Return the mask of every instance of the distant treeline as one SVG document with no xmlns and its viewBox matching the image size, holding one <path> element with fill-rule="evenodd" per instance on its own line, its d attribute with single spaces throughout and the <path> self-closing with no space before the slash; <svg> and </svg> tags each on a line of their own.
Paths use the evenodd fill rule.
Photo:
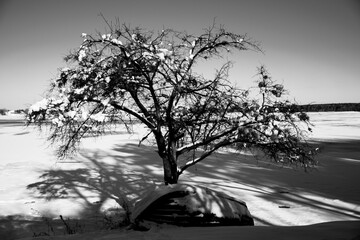
<svg viewBox="0 0 360 240">
<path fill-rule="evenodd" d="M 334 111 L 332 112 L 345 111 L 360 111 L 360 103 L 331 103 L 329 104 L 317 104 L 297 105 L 292 105 L 291 108 L 293 112 L 300 112 L 298 111 L 307 112 L 329 112 Z M 13 110 L 11 111 L 7 109 L 1 108 L 0 109 L 0 115 L 5 115 L 9 113 L 10 112 L 17 114 L 26 114 L 28 111 L 28 109 L 23 109 Z"/>
<path fill-rule="evenodd" d="M 360 111 L 360 103 L 332 103 L 328 104 L 313 104 L 301 105 L 297 105 L 294 107 L 298 110 L 296 111 L 311 112 L 328 112 L 332 111 L 336 112 L 341 111 Z"/>
</svg>

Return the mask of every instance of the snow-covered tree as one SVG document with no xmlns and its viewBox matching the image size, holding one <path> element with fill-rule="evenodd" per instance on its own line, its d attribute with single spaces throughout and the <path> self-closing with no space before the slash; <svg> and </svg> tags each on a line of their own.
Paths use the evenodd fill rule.
<svg viewBox="0 0 360 240">
<path fill-rule="evenodd" d="M 168 29 L 156 33 L 122 25 L 118 25 L 105 34 L 90 35 L 82 33 L 83 41 L 80 47 L 65 58 L 68 67 L 61 69 L 59 77 L 52 82 L 48 96 L 30 108 L 27 119 L 29 124 L 51 124 L 50 141 L 59 143 L 58 156 L 63 157 L 76 150 L 81 139 L 88 135 L 97 136 L 103 134 L 107 128 L 121 124 L 133 124 L 135 120 L 146 126 L 149 132 L 142 140 L 152 137 L 156 143 L 157 151 L 163 162 L 165 184 L 177 183 L 179 176 L 189 167 L 201 161 L 221 148 L 228 147 L 259 149 L 272 159 L 282 164 L 299 164 L 305 168 L 314 164 L 313 153 L 304 141 L 303 132 L 299 123 L 303 122 L 302 126 L 309 126 L 309 117 L 304 113 L 295 112 L 292 104 L 282 98 L 285 91 L 283 85 L 275 83 L 263 66 L 258 68 L 258 99 L 250 98 L 249 91 L 235 88 L 228 79 L 228 71 L 231 66 L 231 62 L 225 62 L 210 79 L 195 71 L 197 63 L 221 57 L 231 51 L 253 50 L 260 51 L 259 47 L 246 36 L 226 31 L 223 27 L 212 26 L 197 36 Z"/>
</svg>

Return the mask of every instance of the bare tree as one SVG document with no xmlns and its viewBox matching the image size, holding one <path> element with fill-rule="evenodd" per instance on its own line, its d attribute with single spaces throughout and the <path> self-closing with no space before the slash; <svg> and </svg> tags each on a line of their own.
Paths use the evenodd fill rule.
<svg viewBox="0 0 360 240">
<path fill-rule="evenodd" d="M 219 149 L 231 146 L 246 148 L 255 147 L 261 150 L 272 159 L 283 164 L 299 164 L 305 168 L 314 164 L 313 153 L 305 143 L 299 121 L 309 126 L 309 119 L 305 113 L 295 112 L 291 103 L 281 98 L 285 91 L 283 86 L 274 82 L 263 66 L 258 68 L 258 81 L 259 99 L 252 99 L 249 95 L 249 91 L 235 88 L 228 79 L 228 72 L 232 62 L 226 62 L 216 72 L 211 80 L 195 71 L 195 65 L 201 61 L 208 61 L 216 57 L 221 57 L 231 51 L 253 50 L 260 51 L 259 46 L 246 36 L 226 31 L 222 26 L 213 25 L 198 36 L 169 29 L 165 29 L 156 33 L 123 25 L 110 26 L 109 34 L 89 35 L 82 33 L 84 40 L 79 49 L 68 55 L 65 59 L 69 66 L 60 70 L 60 76 L 52 82 L 48 96 L 31 107 L 28 114 L 28 124 L 34 123 L 41 126 L 50 122 L 51 128 L 50 141 L 60 143 L 58 151 L 59 157 L 64 157 L 76 150 L 81 139 L 87 135 L 96 136 L 103 134 L 107 128 L 122 123 L 126 125 L 133 124 L 134 119 L 147 127 L 149 132 L 142 140 L 152 136 L 156 143 L 157 151 L 163 162 L 165 184 L 177 183 L 179 176 L 189 167 L 201 161 Z"/>
</svg>

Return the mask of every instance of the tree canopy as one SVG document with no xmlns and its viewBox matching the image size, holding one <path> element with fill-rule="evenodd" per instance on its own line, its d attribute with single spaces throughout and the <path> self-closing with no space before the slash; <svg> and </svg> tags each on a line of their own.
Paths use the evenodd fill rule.
<svg viewBox="0 0 360 240">
<path fill-rule="evenodd" d="M 236 88 L 229 80 L 229 71 L 232 62 L 225 62 L 210 79 L 195 71 L 196 65 L 202 61 L 207 61 L 224 56 L 229 52 L 249 50 L 260 51 L 260 47 L 245 35 L 237 34 L 227 31 L 224 27 L 213 25 L 201 34 L 195 35 L 168 29 L 157 32 L 122 25 L 110 26 L 109 33 L 90 35 L 82 33 L 83 41 L 80 47 L 65 57 L 68 67 L 60 70 L 59 77 L 52 81 L 50 90 L 45 98 L 31 107 L 28 114 L 28 123 L 41 125 L 50 124 L 51 131 L 48 140 L 59 143 L 58 156 L 64 157 L 76 150 L 81 139 L 87 136 L 98 136 L 106 132 L 109 127 L 114 127 L 118 124 L 128 124 L 141 123 L 148 128 L 149 132 L 142 140 L 152 137 L 156 144 L 158 153 L 163 161 L 164 171 L 164 180 L 166 184 L 176 183 L 180 175 L 189 167 L 201 161 L 219 149 L 226 147 L 249 148 L 255 147 L 261 150 L 272 159 L 282 164 L 299 164 L 306 168 L 314 164 L 313 153 L 304 140 L 304 132 L 308 131 L 309 119 L 305 113 L 295 112 L 292 103 L 282 98 L 285 92 L 283 85 L 276 83 L 262 65 L 258 69 L 257 93 L 253 99 L 249 91 Z M 187 159 L 180 163 L 179 158 Z"/>
</svg>

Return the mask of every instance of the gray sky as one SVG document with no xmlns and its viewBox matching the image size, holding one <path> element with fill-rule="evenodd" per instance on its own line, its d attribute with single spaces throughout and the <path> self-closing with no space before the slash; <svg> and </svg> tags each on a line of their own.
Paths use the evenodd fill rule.
<svg viewBox="0 0 360 240">
<path fill-rule="evenodd" d="M 289 91 L 291 98 L 302 104 L 311 103 L 360 102 L 360 0 L 249 0 L 245 1 L 235 0 L 209 1 L 179 0 L 126 1 L 88 0 L 14 0 L 8 1 L 0 0 L 0 108 L 16 109 L 27 107 L 41 99 L 49 84 L 49 80 L 56 77 L 58 68 L 66 66 L 62 59 L 70 50 L 79 47 L 82 41 L 81 33 L 94 33 L 98 30 L 105 33 L 106 25 L 98 13 L 102 13 L 109 21 L 118 17 L 121 22 L 154 30 L 160 30 L 165 27 L 196 33 L 212 24 L 215 17 L 218 24 L 222 24 L 231 31 L 238 33 L 246 33 L 260 43 L 265 53 L 239 52 L 227 57 L 235 62 L 230 78 L 239 87 L 248 88 L 254 85 L 256 69 L 260 64 L 266 65 L 272 76 L 285 86 Z M 214 71 L 211 66 L 200 68 L 207 73 Z"/>
</svg>

